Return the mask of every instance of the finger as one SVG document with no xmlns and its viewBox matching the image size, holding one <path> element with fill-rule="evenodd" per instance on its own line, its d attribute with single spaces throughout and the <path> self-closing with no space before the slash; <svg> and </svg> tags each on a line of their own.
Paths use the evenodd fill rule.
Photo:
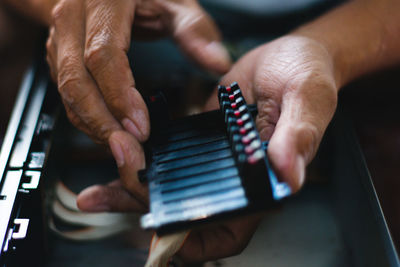
<svg viewBox="0 0 400 267">
<path fill-rule="evenodd" d="M 69 106 L 80 118 L 80 120 L 91 130 L 91 134 L 101 140 L 106 141 L 112 131 L 120 129 L 120 125 L 109 112 L 96 85 L 87 71 L 83 64 L 84 31 L 85 31 L 83 23 L 84 19 L 84 14 L 83 1 L 77 0 L 67 0 L 59 3 L 54 10 L 53 15 L 55 28 L 58 40 L 57 59 L 58 81 L 58 88 L 65 105 Z"/>
<path fill-rule="evenodd" d="M 203 262 L 240 254 L 247 245 L 255 231 L 263 216 L 262 214 L 255 214 L 253 215 L 234 219 L 224 224 L 216 225 L 211 225 L 206 228 L 192 231 L 182 247 L 178 252 L 178 256 L 181 257 L 184 262 L 191 263 Z M 225 244 L 222 247 L 221 244 Z"/>
<path fill-rule="evenodd" d="M 165 26 L 160 18 L 162 16 L 163 12 L 162 8 L 158 5 L 153 2 L 155 1 L 141 1 L 139 5 L 135 9 L 135 17 L 133 27 L 134 29 L 133 34 L 135 38 L 139 38 L 142 40 L 153 40 L 168 36 L 168 33 L 165 28 Z"/>
<path fill-rule="evenodd" d="M 67 117 L 72 124 L 78 129 L 88 135 L 95 143 L 100 144 L 104 144 L 103 140 L 99 139 L 95 134 L 94 136 L 92 131 L 80 118 L 68 105 L 64 103 L 64 105 Z"/>
<path fill-rule="evenodd" d="M 147 211 L 146 207 L 143 203 L 139 201 L 125 189 L 121 185 L 117 186 L 115 185 L 97 185 L 91 186 L 87 188 L 80 193 L 77 198 L 77 204 L 80 210 L 88 212 L 109 212 L 107 211 L 116 212 L 138 212 L 143 213 Z"/>
<path fill-rule="evenodd" d="M 196 1 L 171 1 L 157 0 L 157 3 L 162 6 L 165 10 L 164 14 L 168 29 L 175 41 L 187 55 L 202 67 L 218 74 L 223 74 L 230 70 L 231 64 L 231 60 L 229 54 L 221 42 L 221 35 L 212 19 L 200 6 Z"/>
<path fill-rule="evenodd" d="M 248 104 L 252 104 L 255 102 L 254 89 L 254 64 L 257 60 L 258 53 L 258 49 L 254 49 L 242 57 L 238 61 L 227 74 L 223 76 L 219 83 L 220 85 L 229 86 L 233 82 L 237 82 L 241 89 L 247 103 Z M 219 108 L 218 104 L 217 89 L 216 87 L 205 106 L 205 110 L 210 110 Z"/>
<path fill-rule="evenodd" d="M 268 150 L 268 154 L 274 167 L 278 174 L 284 181 L 288 182 L 294 192 L 298 191 L 304 182 L 305 176 L 305 168 L 314 156 L 316 152 L 326 128 L 334 113 L 336 106 L 337 96 L 337 92 L 334 86 L 328 83 L 324 83 L 317 86 L 312 86 L 308 84 L 296 91 L 288 93 L 282 98 L 281 114 L 269 143 Z"/>
<path fill-rule="evenodd" d="M 108 108 L 115 117 L 121 122 L 125 129 L 135 136 L 138 140 L 143 141 L 147 139 L 150 130 L 149 117 L 146 106 L 140 94 L 135 88 L 135 84 L 127 55 L 130 44 L 132 26 L 135 9 L 135 1 L 115 1 L 89 0 L 86 10 L 87 20 L 86 28 L 85 63 L 100 89 Z"/>
<path fill-rule="evenodd" d="M 109 145 L 111 149 L 113 155 L 117 163 L 122 184 L 123 184 L 126 189 L 140 201 L 145 204 L 149 203 L 148 202 L 148 191 L 146 187 L 140 183 L 138 177 L 137 172 L 145 167 L 144 153 L 138 141 L 134 137 L 123 131 L 117 131 L 112 134 L 109 139 Z"/>
<path fill-rule="evenodd" d="M 51 27 L 50 29 L 48 38 L 46 44 L 46 52 L 47 50 L 46 56 L 46 60 L 49 66 L 50 73 L 51 77 L 54 82 L 57 82 L 57 68 L 56 70 L 57 62 L 57 53 L 55 39 L 56 41 L 54 27 Z"/>
</svg>

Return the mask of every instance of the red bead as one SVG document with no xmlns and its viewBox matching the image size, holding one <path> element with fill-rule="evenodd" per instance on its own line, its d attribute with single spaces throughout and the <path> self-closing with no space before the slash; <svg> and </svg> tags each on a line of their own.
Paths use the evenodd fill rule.
<svg viewBox="0 0 400 267">
<path fill-rule="evenodd" d="M 243 120 L 239 119 L 237 121 L 237 125 L 240 126 L 242 126 L 244 124 Z"/>
<path fill-rule="evenodd" d="M 155 96 L 151 96 L 150 99 L 151 102 L 155 102 L 156 100 Z"/>
<path fill-rule="evenodd" d="M 260 160 L 265 156 L 265 153 L 261 150 L 256 150 L 250 157 L 249 155 L 248 161 L 250 164 L 254 164 L 258 162 Z"/>
<path fill-rule="evenodd" d="M 235 98 L 235 96 L 233 95 L 229 95 L 229 98 L 232 102 Z"/>
<path fill-rule="evenodd" d="M 237 118 L 238 117 L 241 115 L 240 111 L 235 111 L 234 114 Z"/>
<path fill-rule="evenodd" d="M 240 128 L 239 132 L 241 132 L 239 133 L 243 135 L 246 134 L 246 132 L 247 132 L 245 128 Z"/>
<path fill-rule="evenodd" d="M 245 151 L 247 154 L 251 154 L 254 150 L 251 146 L 247 146 L 245 149 Z"/>
<path fill-rule="evenodd" d="M 230 93 L 232 89 L 230 88 L 232 87 L 226 87 L 226 91 L 229 93 Z"/>
<path fill-rule="evenodd" d="M 231 106 L 234 110 L 235 109 L 237 108 L 237 103 L 232 103 Z"/>
<path fill-rule="evenodd" d="M 250 156 L 248 159 L 248 163 L 253 164 L 257 163 L 259 159 L 255 157 Z"/>
<path fill-rule="evenodd" d="M 242 142 L 246 145 L 248 145 L 250 143 L 251 139 L 250 139 L 245 136 L 245 137 L 242 138 Z"/>
</svg>

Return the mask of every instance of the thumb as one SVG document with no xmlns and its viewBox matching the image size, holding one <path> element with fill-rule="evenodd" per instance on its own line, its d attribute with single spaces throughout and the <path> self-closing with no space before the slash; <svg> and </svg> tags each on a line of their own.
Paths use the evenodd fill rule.
<svg viewBox="0 0 400 267">
<path fill-rule="evenodd" d="M 143 203 L 146 203 L 148 199 L 147 187 L 140 183 L 138 177 L 138 171 L 145 167 L 145 162 L 144 153 L 140 143 L 130 134 L 124 131 L 116 131 L 111 134 L 108 141 L 113 155 L 117 163 L 121 182 L 124 187 L 137 199 Z"/>
<path fill-rule="evenodd" d="M 105 212 L 109 211 L 114 212 L 138 212 L 143 213 L 147 211 L 146 205 L 138 200 L 124 188 L 123 189 L 122 185 L 118 186 L 111 184 L 109 185 L 94 185 L 89 187 L 85 189 L 78 195 L 77 200 L 77 204 L 80 210 L 88 212 Z M 115 181 L 114 184 L 120 181 Z"/>
<path fill-rule="evenodd" d="M 219 74 L 223 74 L 230 70 L 231 64 L 231 60 L 228 52 L 221 42 L 221 35 L 216 25 L 209 15 L 206 13 L 196 1 L 186 1 L 183 3 L 179 3 L 176 1 L 167 1 L 164 0 L 160 1 L 167 12 L 169 21 L 168 26 L 171 33 L 175 41 L 185 54 L 202 67 L 212 72 Z"/>
<path fill-rule="evenodd" d="M 327 126 L 333 115 L 336 105 L 336 96 L 329 98 L 322 97 L 317 103 L 315 99 L 297 96 L 290 99 L 284 99 L 281 108 L 281 113 L 268 147 L 268 154 L 273 166 L 279 177 L 290 185 L 293 192 L 297 192 L 304 183 L 306 174 L 305 172 L 307 164 L 312 160 L 315 155 Z"/>
<path fill-rule="evenodd" d="M 293 192 L 297 192 L 303 184 L 305 179 L 305 167 L 317 145 L 315 140 L 316 138 L 316 134 L 311 125 L 295 125 L 291 122 L 285 121 L 279 121 L 269 143 L 268 150 L 268 155 L 275 170 L 280 178 L 289 184 Z"/>
</svg>

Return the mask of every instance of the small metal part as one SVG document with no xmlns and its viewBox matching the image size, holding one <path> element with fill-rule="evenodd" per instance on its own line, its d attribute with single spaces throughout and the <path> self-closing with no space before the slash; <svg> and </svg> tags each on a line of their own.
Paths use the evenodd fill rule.
<svg viewBox="0 0 400 267">
<path fill-rule="evenodd" d="M 241 135 L 237 134 L 234 134 L 232 137 L 232 142 L 236 143 L 240 142 L 242 138 Z"/>
<path fill-rule="evenodd" d="M 242 113 L 244 113 L 248 111 L 247 105 L 244 105 L 240 107 L 239 108 L 238 110 Z"/>
<path fill-rule="evenodd" d="M 244 122 L 248 122 L 251 118 L 250 114 L 249 113 L 245 113 L 241 118 Z"/>
<path fill-rule="evenodd" d="M 238 103 L 236 104 L 240 106 L 245 104 L 244 98 L 242 97 L 240 97 L 235 100 L 235 102 Z"/>
<path fill-rule="evenodd" d="M 30 158 L 29 165 L 28 163 L 29 168 L 35 169 L 42 168 L 45 160 L 45 156 L 46 156 L 45 152 L 33 152 L 30 154 Z"/>
<path fill-rule="evenodd" d="M 247 135 L 242 138 L 242 142 L 247 145 L 248 143 L 249 145 L 251 141 L 257 137 L 257 132 L 253 130 L 254 131 L 249 132 Z"/>
<path fill-rule="evenodd" d="M 221 85 L 218 85 L 218 93 L 220 94 L 221 93 L 225 93 L 226 91 L 226 90 L 225 86 Z"/>
<path fill-rule="evenodd" d="M 254 128 L 254 126 L 252 122 L 249 122 L 245 124 L 244 127 L 246 130 L 250 130 Z"/>
<path fill-rule="evenodd" d="M 246 145 L 245 150 L 246 154 L 251 154 L 256 150 L 260 148 L 261 148 L 261 144 L 260 140 L 256 139 L 247 146 Z"/>
<path fill-rule="evenodd" d="M 241 144 L 236 144 L 234 147 L 235 152 L 237 153 L 241 153 L 245 150 L 245 146 L 244 146 Z"/>
<path fill-rule="evenodd" d="M 223 111 L 226 112 L 224 111 L 231 108 L 231 102 L 227 101 L 225 101 L 225 100 L 221 102 L 220 105 Z"/>
<path fill-rule="evenodd" d="M 239 88 L 237 91 L 236 89 L 233 93 L 234 97 L 237 98 L 242 97 L 242 94 Z"/>
<path fill-rule="evenodd" d="M 253 164 L 257 163 L 259 160 L 263 160 L 265 156 L 265 154 L 264 150 L 260 149 L 256 151 L 255 151 L 252 155 L 248 157 L 248 163 Z"/>
<path fill-rule="evenodd" d="M 23 189 L 34 189 L 38 188 L 40 180 L 41 172 L 39 171 L 25 171 L 24 174 L 25 177 L 29 177 L 30 181 L 25 183 L 21 183 L 23 184 L 21 185 Z"/>
<path fill-rule="evenodd" d="M 235 117 L 234 111 L 232 109 L 229 109 L 225 110 L 225 121 L 227 122 L 229 117 Z"/>
<path fill-rule="evenodd" d="M 233 82 L 232 84 L 231 82 L 230 88 L 231 86 L 232 90 L 235 90 L 240 89 L 238 83 L 237 82 Z"/>
</svg>

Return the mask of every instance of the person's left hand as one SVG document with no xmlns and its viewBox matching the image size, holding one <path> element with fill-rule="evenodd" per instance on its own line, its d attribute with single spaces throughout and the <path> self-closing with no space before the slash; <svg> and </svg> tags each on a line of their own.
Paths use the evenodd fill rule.
<svg viewBox="0 0 400 267">
<path fill-rule="evenodd" d="M 142 149 L 139 143 L 133 142 L 128 146 L 130 150 L 123 150 L 125 163 L 119 166 L 119 172 L 122 178 L 107 185 L 96 185 L 89 187 L 81 192 L 78 196 L 77 202 L 78 206 L 82 211 L 91 212 L 132 212 L 145 213 L 148 209 L 148 188 L 139 182 L 137 174 L 137 170 L 144 168 L 144 157 Z M 262 214 L 255 214 L 250 216 L 236 218 L 231 220 L 209 225 L 192 231 L 183 246 L 178 253 L 178 256 L 185 262 L 191 263 L 196 262 L 202 262 L 230 256 L 240 253 L 246 246 L 262 218 Z M 133 139 L 129 138 L 129 134 L 122 131 L 112 133 L 120 139 L 128 141 Z M 130 182 L 122 184 L 120 180 Z"/>
<path fill-rule="evenodd" d="M 337 90 L 331 58 L 323 46 L 311 39 L 299 36 L 292 35 L 280 38 L 272 42 L 262 45 L 243 56 L 223 78 L 221 84 L 227 85 L 234 81 L 238 82 L 248 103 L 256 102 L 258 107 L 258 115 L 256 119 L 257 127 L 263 140 L 270 140 L 268 151 L 268 155 L 279 177 L 290 185 L 294 193 L 298 191 L 304 182 L 305 176 L 305 168 L 315 154 L 323 134 L 335 110 L 337 98 Z M 214 224 L 202 229 L 193 231 L 178 254 L 185 262 L 200 262 L 234 255 L 240 252 L 247 244 L 261 219 L 262 215 L 253 215 L 218 224 Z M 126 165 L 120 167 L 120 174 L 132 179 L 132 184 L 137 183 L 136 169 L 132 166 L 145 163 L 139 160 L 132 160 Z M 216 92 L 211 98 L 206 109 L 214 109 L 218 108 Z M 107 200 L 118 202 L 119 198 L 108 197 L 108 191 L 98 195 Z M 117 204 L 110 205 L 118 209 Z M 84 192 L 79 200 L 83 200 Z"/>
<path fill-rule="evenodd" d="M 118 145 L 122 149 L 117 152 L 121 154 L 117 157 L 125 159 L 117 161 L 120 178 L 107 185 L 94 185 L 85 189 L 78 195 L 77 202 L 78 207 L 83 211 L 92 212 L 104 212 L 108 211 L 115 212 L 136 212 L 143 213 L 148 210 L 148 191 L 147 186 L 139 182 L 137 171 L 145 168 L 145 161 L 143 149 L 140 143 L 128 133 L 122 130 L 111 133 L 110 142 L 121 142 L 127 145 Z"/>
</svg>

